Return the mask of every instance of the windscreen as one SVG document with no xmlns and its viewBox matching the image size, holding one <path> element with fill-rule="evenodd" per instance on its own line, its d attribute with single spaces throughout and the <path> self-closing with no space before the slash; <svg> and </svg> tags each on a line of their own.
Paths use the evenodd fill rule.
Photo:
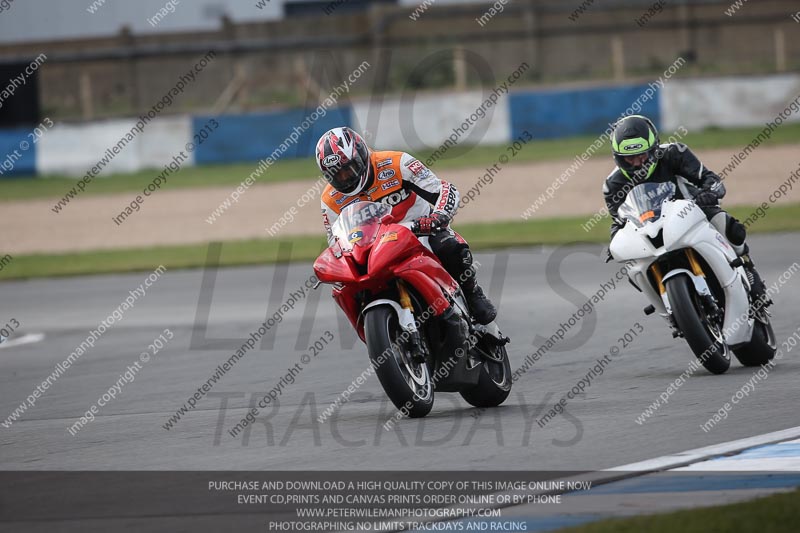
<svg viewBox="0 0 800 533">
<path fill-rule="evenodd" d="M 665 182 L 661 183 L 645 183 L 638 185 L 629 192 L 624 202 L 618 212 L 620 217 L 627 220 L 631 220 L 637 227 L 641 227 L 650 222 L 658 220 L 661 216 L 661 211 L 662 205 L 665 201 L 674 197 L 676 188 L 672 182 Z"/>
<path fill-rule="evenodd" d="M 367 246 L 373 243 L 380 228 L 380 219 L 391 212 L 391 207 L 384 204 L 371 202 L 359 202 L 348 205 L 342 212 L 332 227 L 332 234 L 343 251 L 350 251 L 355 246 Z"/>
</svg>

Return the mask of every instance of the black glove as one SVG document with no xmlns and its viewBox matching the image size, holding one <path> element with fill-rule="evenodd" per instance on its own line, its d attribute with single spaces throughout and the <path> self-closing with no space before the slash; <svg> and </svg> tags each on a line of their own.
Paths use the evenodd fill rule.
<svg viewBox="0 0 800 533">
<path fill-rule="evenodd" d="M 705 207 L 709 207 L 718 205 L 719 199 L 717 195 L 713 192 L 706 189 L 701 189 L 697 194 L 694 199 L 698 206 Z"/>
<path fill-rule="evenodd" d="M 412 225 L 412 231 L 417 235 L 424 236 L 433 235 L 446 228 L 450 220 L 448 216 L 442 213 L 435 212 L 427 216 L 417 218 Z"/>
</svg>

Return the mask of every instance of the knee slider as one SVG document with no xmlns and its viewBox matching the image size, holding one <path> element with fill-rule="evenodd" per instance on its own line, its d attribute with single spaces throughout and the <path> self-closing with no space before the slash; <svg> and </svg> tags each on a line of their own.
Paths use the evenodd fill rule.
<svg viewBox="0 0 800 533">
<path fill-rule="evenodd" d="M 460 250 L 460 254 L 461 260 L 463 265 L 467 268 L 471 267 L 473 263 L 473 258 L 470 250 L 467 245 L 461 245 Z"/>
<path fill-rule="evenodd" d="M 733 246 L 739 246 L 745 243 L 746 235 L 746 227 L 734 217 L 729 216 L 726 225 L 726 236 Z"/>
</svg>

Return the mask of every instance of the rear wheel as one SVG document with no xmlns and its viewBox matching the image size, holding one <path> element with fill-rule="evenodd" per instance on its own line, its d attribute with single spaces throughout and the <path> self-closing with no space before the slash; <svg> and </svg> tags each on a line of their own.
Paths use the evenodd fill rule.
<svg viewBox="0 0 800 533">
<path fill-rule="evenodd" d="M 685 275 L 678 275 L 665 282 L 666 288 L 674 319 L 690 347 L 701 363 L 707 370 L 715 374 L 721 374 L 727 371 L 730 365 L 730 351 L 724 340 L 721 324 L 707 316 L 705 309 L 690 279 Z"/>
<path fill-rule="evenodd" d="M 761 309 L 755 317 L 753 333 L 750 342 L 734 350 L 734 354 L 741 364 L 745 366 L 759 366 L 767 363 L 774 358 L 777 346 L 776 338 L 771 323 L 770 317 L 766 310 Z"/>
<path fill-rule="evenodd" d="M 403 340 L 397 316 L 392 308 L 384 304 L 367 311 L 365 315 L 365 333 L 369 356 L 374 366 L 381 385 L 389 398 L 398 410 L 412 418 L 424 417 L 430 412 L 434 399 L 434 390 L 428 366 L 426 362 L 415 362 L 407 348 L 408 342 Z"/>
<path fill-rule="evenodd" d="M 503 403 L 510 393 L 512 383 L 510 362 L 505 346 L 492 344 L 484 338 L 477 347 L 482 353 L 482 366 L 478 383 L 474 386 L 466 390 L 460 392 L 461 396 L 470 404 L 476 407 L 496 407 Z"/>
</svg>

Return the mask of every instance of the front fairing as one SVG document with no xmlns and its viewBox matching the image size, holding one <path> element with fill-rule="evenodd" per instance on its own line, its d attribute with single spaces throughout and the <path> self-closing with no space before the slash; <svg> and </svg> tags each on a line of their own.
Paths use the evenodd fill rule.
<svg viewBox="0 0 800 533">
<path fill-rule="evenodd" d="M 391 270 L 408 257 L 415 254 L 420 255 L 433 255 L 408 228 L 399 224 L 393 224 L 383 228 L 372 250 L 368 264 L 368 275 L 377 278 L 384 277 L 391 274 Z"/>
<path fill-rule="evenodd" d="M 313 268 L 315 273 L 320 281 L 324 283 L 352 283 L 358 279 L 359 275 L 355 269 L 353 263 L 344 255 L 333 247 L 331 247 L 322 252 L 314 263 Z"/>
<path fill-rule="evenodd" d="M 627 223 L 624 227 L 617 231 L 609 246 L 610 251 L 613 257 L 618 261 L 636 260 L 655 257 L 660 254 L 654 244 L 648 239 L 644 239 L 641 230 L 631 223 Z"/>
<path fill-rule="evenodd" d="M 352 283 L 360 281 L 364 274 L 363 270 L 358 267 L 366 264 L 374 243 L 382 229 L 381 218 L 391 213 L 391 208 L 383 204 L 371 202 L 354 202 L 343 209 L 338 218 L 331 227 L 332 243 L 319 257 L 313 265 L 320 281 L 327 283 Z"/>
<path fill-rule="evenodd" d="M 664 243 L 663 234 L 665 217 L 664 208 L 675 195 L 676 189 L 674 184 L 670 182 L 653 183 L 647 182 L 638 185 L 629 191 L 623 203 L 618 210 L 618 217 L 625 221 L 624 227 L 617 231 L 609 246 L 612 256 L 619 261 L 639 259 L 661 255 L 664 251 Z"/>
</svg>

